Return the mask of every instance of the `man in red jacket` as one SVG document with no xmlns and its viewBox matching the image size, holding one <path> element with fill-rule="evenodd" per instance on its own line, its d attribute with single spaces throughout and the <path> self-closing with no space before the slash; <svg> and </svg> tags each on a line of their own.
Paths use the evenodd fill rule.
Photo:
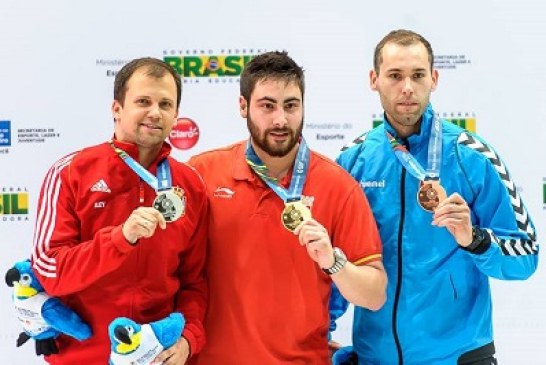
<svg viewBox="0 0 546 365">
<path fill-rule="evenodd" d="M 335 283 L 345 298 L 355 304 L 373 310 L 380 308 L 385 300 L 386 278 L 381 259 L 381 246 L 374 218 L 359 184 L 331 160 L 309 149 L 303 137 L 304 74 L 302 68 L 284 52 L 268 52 L 257 56 L 247 64 L 241 76 L 239 106 L 241 115 L 246 121 L 250 136 L 247 140 L 195 156 L 189 161 L 202 175 L 206 182 L 210 205 L 207 275 L 210 287 L 210 301 L 205 323 L 208 344 L 196 359 L 198 365 L 313 364 L 330 364 L 327 338 L 329 319 L 327 310 L 331 284 Z"/>
<path fill-rule="evenodd" d="M 126 316 L 141 324 L 159 320 L 174 312 L 182 312 L 187 322 L 182 335 L 176 344 L 160 353 L 157 359 L 167 365 L 185 363 L 189 356 L 199 352 L 205 343 L 203 323 L 207 300 L 207 288 L 203 273 L 205 259 L 208 205 L 203 180 L 193 169 L 169 156 L 172 147 L 164 141 L 176 121 L 181 95 L 181 79 L 172 68 L 160 60 L 149 58 L 135 59 L 124 66 L 116 76 L 112 111 L 115 122 L 114 135 L 110 141 L 69 154 L 56 162 L 46 175 L 39 198 L 32 261 L 34 271 L 48 293 L 59 298 L 79 314 L 93 329 L 93 337 L 81 343 L 67 336 L 61 336 L 56 340 L 60 353 L 46 357 L 49 364 L 107 364 L 110 350 L 107 326 L 115 317 Z"/>
</svg>

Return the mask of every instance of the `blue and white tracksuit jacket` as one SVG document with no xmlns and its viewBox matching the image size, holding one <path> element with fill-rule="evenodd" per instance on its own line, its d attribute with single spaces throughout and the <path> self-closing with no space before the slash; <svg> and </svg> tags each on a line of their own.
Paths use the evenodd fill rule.
<svg viewBox="0 0 546 365">
<path fill-rule="evenodd" d="M 375 216 L 383 244 L 383 260 L 388 277 L 387 302 L 377 313 L 356 306 L 353 327 L 353 346 L 359 357 L 359 364 L 455 364 L 461 354 L 493 342 L 491 300 L 488 277 L 506 280 L 524 280 L 536 270 L 538 259 L 538 247 L 533 224 L 503 162 L 492 148 L 477 136 L 446 121 L 442 121 L 442 158 L 440 181 L 448 196 L 454 193 L 460 194 L 470 207 L 472 224 L 484 228 L 492 243 L 482 254 L 475 254 L 461 249 L 447 229 L 431 226 L 432 214 L 418 206 L 417 197 L 420 182 L 405 170 L 393 152 L 385 135 L 385 129 L 396 137 L 394 129 L 384 119 L 384 123 L 358 138 L 343 150 L 337 162 L 360 182 Z M 430 104 L 423 116 L 420 133 L 401 141 L 426 170 L 429 135 L 434 113 Z"/>
</svg>

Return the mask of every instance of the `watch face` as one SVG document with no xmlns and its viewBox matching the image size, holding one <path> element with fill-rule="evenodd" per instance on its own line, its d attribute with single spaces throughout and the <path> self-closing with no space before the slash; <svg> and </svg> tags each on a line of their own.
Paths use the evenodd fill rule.
<svg viewBox="0 0 546 365">
<path fill-rule="evenodd" d="M 336 257 L 336 261 L 341 260 L 346 260 L 346 257 L 342 250 L 337 247 L 335 247 L 334 250 L 334 256 Z"/>
<path fill-rule="evenodd" d="M 466 249 L 472 251 L 477 247 L 483 242 L 485 238 L 484 233 L 479 227 L 475 226 L 473 226 L 472 231 L 472 241 L 467 247 L 466 245 Z"/>
<path fill-rule="evenodd" d="M 473 241 L 477 241 L 481 242 L 484 238 L 484 236 L 483 231 L 479 228 L 474 226 L 473 229 Z"/>
<path fill-rule="evenodd" d="M 323 269 L 323 271 L 330 275 L 334 274 L 340 271 L 345 265 L 347 261 L 347 259 L 345 255 L 342 250 L 337 247 L 336 246 L 333 250 L 334 254 L 334 259 L 335 259 L 334 263 L 331 268 L 327 269 Z"/>
</svg>

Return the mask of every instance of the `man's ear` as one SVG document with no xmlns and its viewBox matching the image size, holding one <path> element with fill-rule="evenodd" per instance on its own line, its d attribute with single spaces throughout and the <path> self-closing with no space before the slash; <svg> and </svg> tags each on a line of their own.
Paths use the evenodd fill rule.
<svg viewBox="0 0 546 365">
<path fill-rule="evenodd" d="M 375 71 L 375 70 L 371 69 L 369 73 L 370 84 L 370 88 L 374 91 L 377 91 L 377 80 L 378 76 Z"/>
<path fill-rule="evenodd" d="M 123 108 L 120 102 L 116 100 L 114 100 L 111 107 L 111 110 L 114 121 L 118 121 L 119 119 L 122 108 Z"/>
<path fill-rule="evenodd" d="M 439 75 L 439 73 L 437 69 L 434 69 L 432 72 L 432 77 L 433 83 L 431 89 L 433 91 L 435 91 L 438 85 Z"/>
<path fill-rule="evenodd" d="M 246 100 L 243 96 L 241 96 L 239 97 L 240 113 L 241 117 L 246 118 L 247 118 L 248 112 L 248 104 Z"/>
</svg>

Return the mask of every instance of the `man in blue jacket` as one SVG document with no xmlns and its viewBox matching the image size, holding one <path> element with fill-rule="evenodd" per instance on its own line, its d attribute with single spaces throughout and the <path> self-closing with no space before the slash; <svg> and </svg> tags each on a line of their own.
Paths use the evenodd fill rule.
<svg viewBox="0 0 546 365">
<path fill-rule="evenodd" d="M 495 364 L 489 277 L 506 280 L 524 280 L 536 270 L 538 249 L 533 224 L 504 164 L 493 148 L 476 135 L 438 118 L 429 102 L 430 94 L 438 85 L 438 71 L 433 68 L 433 51 L 428 41 L 412 31 L 398 30 L 390 33 L 377 44 L 374 56 L 374 68 L 370 73 L 371 88 L 379 93 L 384 112 L 384 122 L 343 149 L 337 161 L 360 182 L 374 213 L 383 243 L 384 264 L 388 274 L 387 303 L 377 313 L 360 307 L 355 308 L 353 343 L 359 364 L 477 364 L 484 365 Z"/>
</svg>

